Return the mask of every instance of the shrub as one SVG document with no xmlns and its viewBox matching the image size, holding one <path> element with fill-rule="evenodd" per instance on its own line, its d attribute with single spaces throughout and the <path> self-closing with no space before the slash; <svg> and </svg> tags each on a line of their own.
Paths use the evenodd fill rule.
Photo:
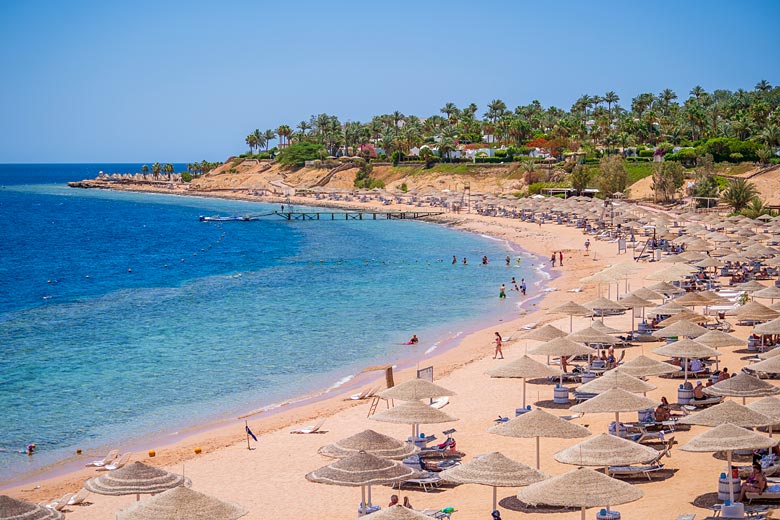
<svg viewBox="0 0 780 520">
<path fill-rule="evenodd" d="M 295 166 L 302 167 L 307 160 L 311 160 L 318 159 L 326 154 L 323 146 L 315 143 L 305 142 L 299 142 L 291 145 L 280 152 L 276 160 L 283 166 Z"/>
<path fill-rule="evenodd" d="M 732 153 L 729 155 L 729 159 L 733 162 L 740 162 L 743 160 L 743 156 L 741 153 L 735 152 L 736 153 Z"/>
<path fill-rule="evenodd" d="M 638 151 L 638 157 L 641 158 L 652 158 L 654 154 L 654 150 L 650 149 L 643 149 Z"/>
<path fill-rule="evenodd" d="M 507 150 L 500 150 L 500 149 L 495 151 L 495 157 L 503 158 L 507 156 Z"/>
<path fill-rule="evenodd" d="M 476 157 L 475 160 L 476 163 L 491 163 L 493 164 L 502 163 L 507 161 L 507 159 L 503 157 Z"/>
<path fill-rule="evenodd" d="M 707 153 L 712 154 L 714 162 L 738 162 L 743 160 L 748 161 L 754 161 L 758 160 L 757 152 L 761 145 L 753 141 L 744 141 L 734 138 L 719 137 L 710 139 L 701 144 L 696 148 L 696 152 L 700 155 Z M 740 154 L 739 159 L 732 158 L 732 154 Z"/>
<path fill-rule="evenodd" d="M 402 192 L 406 192 L 408 191 L 408 187 L 406 183 L 407 182 L 405 182 L 401 184 L 400 188 Z"/>
<path fill-rule="evenodd" d="M 187 183 L 191 182 L 193 178 L 192 174 L 186 171 L 185 171 L 181 173 L 181 178 L 183 182 Z"/>
</svg>

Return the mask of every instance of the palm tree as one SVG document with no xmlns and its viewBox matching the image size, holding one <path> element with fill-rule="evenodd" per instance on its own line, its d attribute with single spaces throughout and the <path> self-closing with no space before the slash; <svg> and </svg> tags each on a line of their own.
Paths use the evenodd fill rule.
<svg viewBox="0 0 780 520">
<path fill-rule="evenodd" d="M 738 212 L 745 208 L 751 201 L 757 197 L 758 191 L 755 185 L 744 178 L 734 178 L 729 180 L 729 185 L 722 195 L 722 200 L 736 212 Z"/>
<path fill-rule="evenodd" d="M 770 215 L 772 213 L 769 206 L 763 201 L 760 198 L 756 197 L 749 202 L 741 212 L 745 216 L 751 219 L 755 219 L 765 214 Z"/>
<path fill-rule="evenodd" d="M 302 121 L 296 126 L 300 131 L 301 136 L 305 136 L 306 134 L 306 130 L 308 130 L 312 128 L 312 126 L 306 121 Z"/>
<path fill-rule="evenodd" d="M 172 179 L 172 175 L 174 172 L 174 166 L 170 163 L 166 163 L 163 167 L 163 172 L 168 174 L 168 180 L 171 181 Z"/>
<path fill-rule="evenodd" d="M 269 142 L 276 138 L 277 135 L 275 131 L 271 129 L 268 129 L 263 133 L 263 137 L 265 142 L 265 146 L 266 152 L 268 151 L 269 147 Z"/>
<path fill-rule="evenodd" d="M 690 95 L 694 97 L 698 100 L 706 94 L 706 91 L 701 86 L 697 85 L 689 92 Z"/>
<path fill-rule="evenodd" d="M 768 92 L 772 88 L 771 84 L 767 81 L 762 79 L 762 80 L 754 86 L 755 90 L 762 92 Z"/>
<path fill-rule="evenodd" d="M 156 181 L 157 180 L 161 171 L 161 165 L 159 162 L 155 162 L 152 166 L 153 177 Z"/>
<path fill-rule="evenodd" d="M 612 112 L 611 107 L 613 103 L 617 103 L 620 99 L 618 95 L 613 91 L 608 91 L 605 95 L 603 99 L 608 105 L 608 112 L 611 123 L 612 117 Z"/>
<path fill-rule="evenodd" d="M 289 137 L 291 134 L 291 128 L 287 125 L 280 125 L 276 131 L 280 139 L 280 147 L 289 142 Z"/>
<path fill-rule="evenodd" d="M 447 117 L 451 124 L 457 124 L 457 116 L 459 111 L 456 105 L 451 102 L 447 102 L 445 106 L 440 109 L 440 112 L 444 113 Z"/>
<path fill-rule="evenodd" d="M 447 159 L 447 163 L 451 160 L 448 156 L 449 153 L 454 150 L 456 146 L 454 140 L 450 137 L 443 137 L 439 143 L 438 149 L 441 160 Z"/>
<path fill-rule="evenodd" d="M 674 99 L 677 99 L 677 95 L 672 89 L 666 88 L 659 94 L 659 98 L 662 100 L 664 109 L 663 111 L 664 115 L 667 115 L 670 104 Z"/>
<path fill-rule="evenodd" d="M 246 144 L 250 147 L 250 154 L 253 154 L 254 148 L 259 146 L 258 142 L 257 137 L 253 132 L 253 134 L 249 134 L 245 139 Z"/>
<path fill-rule="evenodd" d="M 148 174 L 149 170 L 149 169 L 148 165 L 144 164 L 141 168 L 141 172 L 145 175 Z"/>
</svg>

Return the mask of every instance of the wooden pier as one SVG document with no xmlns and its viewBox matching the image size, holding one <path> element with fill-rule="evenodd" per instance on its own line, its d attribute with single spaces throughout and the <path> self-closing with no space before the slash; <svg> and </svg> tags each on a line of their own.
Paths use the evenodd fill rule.
<svg viewBox="0 0 780 520">
<path fill-rule="evenodd" d="M 325 211 L 307 212 L 285 212 L 277 211 L 273 213 L 289 221 L 296 220 L 383 220 L 410 219 L 408 220 L 422 219 L 433 216 L 444 214 L 444 212 L 420 211 L 338 211 L 329 212 Z"/>
</svg>

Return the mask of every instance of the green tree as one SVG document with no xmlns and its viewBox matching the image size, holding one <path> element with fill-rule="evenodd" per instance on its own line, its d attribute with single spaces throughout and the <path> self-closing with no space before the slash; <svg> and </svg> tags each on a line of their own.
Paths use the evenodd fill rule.
<svg viewBox="0 0 780 520">
<path fill-rule="evenodd" d="M 425 167 L 430 168 L 436 163 L 436 159 L 431 149 L 427 146 L 424 146 L 420 149 L 419 156 L 421 160 L 425 161 Z"/>
<path fill-rule="evenodd" d="M 736 212 L 739 212 L 743 209 L 758 195 L 758 191 L 754 184 L 743 178 L 735 178 L 729 180 L 728 186 L 722 195 L 722 200 Z"/>
<path fill-rule="evenodd" d="M 162 166 L 159 162 L 156 162 L 152 165 L 152 169 L 153 177 L 156 181 L 158 179 L 161 171 Z"/>
<path fill-rule="evenodd" d="M 652 188 L 654 191 L 656 201 L 669 201 L 674 199 L 676 193 L 682 186 L 684 182 L 684 167 L 678 162 L 674 161 L 654 162 L 653 167 Z"/>
<path fill-rule="evenodd" d="M 755 219 L 763 215 L 772 215 L 772 212 L 769 207 L 764 201 L 757 197 L 754 197 L 746 206 L 741 212 L 742 215 L 751 219 Z"/>
<path fill-rule="evenodd" d="M 579 195 L 581 195 L 591 181 L 592 173 L 590 170 L 583 165 L 578 164 L 574 166 L 571 175 L 571 181 L 572 187 L 576 190 Z"/>
<path fill-rule="evenodd" d="M 305 162 L 309 160 L 321 159 L 325 154 L 325 148 L 321 145 L 317 143 L 305 142 L 299 142 L 291 145 L 281 151 L 277 157 L 277 161 L 283 166 L 288 167 L 300 167 L 304 166 Z"/>
<path fill-rule="evenodd" d="M 627 180 L 628 174 L 623 159 L 619 156 L 609 156 L 601 159 L 599 164 L 600 174 L 598 180 L 600 189 L 605 196 L 609 197 L 616 193 L 623 193 L 627 186 Z"/>
<path fill-rule="evenodd" d="M 144 164 L 143 166 L 142 164 L 141 170 L 142 174 L 147 175 L 149 171 L 149 169 L 148 165 Z"/>
<path fill-rule="evenodd" d="M 277 136 L 277 134 L 274 130 L 270 129 L 269 129 L 264 132 L 262 136 L 265 143 L 265 148 L 266 152 L 268 151 L 269 147 L 270 141 L 274 140 Z"/>
<path fill-rule="evenodd" d="M 250 154 L 254 154 L 254 148 L 258 146 L 258 142 L 257 137 L 253 134 L 249 134 L 245 139 L 246 144 L 249 146 L 250 150 Z"/>
</svg>

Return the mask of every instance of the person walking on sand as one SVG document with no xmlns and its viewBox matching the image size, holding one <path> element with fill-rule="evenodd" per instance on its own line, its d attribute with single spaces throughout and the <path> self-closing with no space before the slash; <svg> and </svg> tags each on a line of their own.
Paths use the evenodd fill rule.
<svg viewBox="0 0 780 520">
<path fill-rule="evenodd" d="M 589 239 L 586 239 L 585 243 L 586 255 L 589 251 L 590 243 Z"/>
<path fill-rule="evenodd" d="M 554 268 L 556 264 L 556 254 L 557 253 L 553 252 L 550 259 L 552 267 Z"/>
<path fill-rule="evenodd" d="M 495 347 L 494 358 L 492 359 L 496 359 L 500 354 L 500 359 L 504 359 L 503 353 L 502 350 L 502 338 L 499 332 L 495 332 Z"/>
<path fill-rule="evenodd" d="M 562 251 L 559 251 L 559 267 L 563 267 L 563 255 Z"/>
<path fill-rule="evenodd" d="M 505 285 L 503 284 L 502 283 L 500 287 L 499 298 L 502 299 L 506 298 Z"/>
</svg>

